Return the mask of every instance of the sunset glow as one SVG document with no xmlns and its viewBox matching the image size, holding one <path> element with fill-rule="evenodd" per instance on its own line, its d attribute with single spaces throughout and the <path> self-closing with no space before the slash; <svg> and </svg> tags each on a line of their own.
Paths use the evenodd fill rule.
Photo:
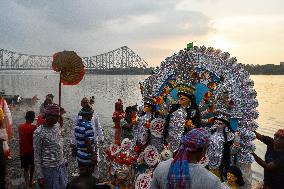
<svg viewBox="0 0 284 189">
<path fill-rule="evenodd" d="M 217 48 L 215 49 L 219 49 L 223 51 L 229 51 L 232 46 L 227 40 L 221 37 L 215 37 L 214 39 L 213 37 L 211 44 L 212 42 L 212 47 Z"/>
</svg>

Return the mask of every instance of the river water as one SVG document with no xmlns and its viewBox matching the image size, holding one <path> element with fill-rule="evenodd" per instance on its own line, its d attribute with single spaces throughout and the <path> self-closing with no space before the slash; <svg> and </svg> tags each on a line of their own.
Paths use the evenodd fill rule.
<svg viewBox="0 0 284 189">
<path fill-rule="evenodd" d="M 112 125 L 111 117 L 114 110 L 114 103 L 118 97 L 124 101 L 124 107 L 135 104 L 140 102 L 142 97 L 140 91 L 138 82 L 142 81 L 148 77 L 144 75 L 85 75 L 84 79 L 77 86 L 62 86 L 62 106 L 67 110 L 67 115 L 72 117 L 76 115 L 80 108 L 80 100 L 85 96 L 95 96 L 95 108 L 101 119 L 101 121 L 105 129 L 110 128 Z M 281 118 L 284 114 L 284 76 L 268 76 L 260 75 L 258 76 L 251 76 L 255 83 L 255 89 L 258 93 L 257 98 L 259 102 L 259 108 L 258 106 L 259 116 L 258 120 L 259 125 L 258 132 L 272 137 L 276 129 L 283 128 L 284 122 Z M 0 71 L 0 91 L 5 90 L 7 94 L 17 94 L 26 98 L 30 98 L 36 95 L 42 100 L 44 99 L 46 94 L 51 93 L 55 95 L 55 102 L 58 102 L 58 92 L 59 74 L 49 71 Z M 262 179 L 263 175 L 263 169 L 255 163 L 253 165 L 253 174 L 255 179 Z M 263 157 L 267 147 L 260 142 L 256 140 L 255 143 L 257 147 L 256 153 L 262 157 Z M 38 112 L 40 103 L 39 103 L 34 106 L 29 108 L 35 111 Z"/>
</svg>

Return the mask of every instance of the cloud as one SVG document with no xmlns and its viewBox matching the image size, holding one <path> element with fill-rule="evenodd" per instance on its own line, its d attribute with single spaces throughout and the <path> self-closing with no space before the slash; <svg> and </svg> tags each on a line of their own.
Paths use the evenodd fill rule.
<svg viewBox="0 0 284 189">
<path fill-rule="evenodd" d="M 268 15 L 283 14 L 283 10 L 284 2 L 283 0 L 272 0 L 268 1 L 250 0 L 249 1 L 245 0 L 182 0 L 177 3 L 177 9 L 182 10 L 192 10 L 199 11 L 204 13 L 211 18 L 221 18 L 235 16 L 242 16 L 263 15 Z"/>
<path fill-rule="evenodd" d="M 152 3 L 150 0 L 138 1 L 125 0 L 117 1 L 113 1 L 107 0 L 103 1 L 97 0 L 96 1 L 90 0 L 63 0 L 39 1 L 35 0 L 25 1 L 18 0 L 17 3 L 28 9 L 32 11 L 36 11 L 39 17 L 49 22 L 54 23 L 58 25 L 58 27 L 62 27 L 66 29 L 79 30 L 88 30 L 90 29 L 95 30 L 100 28 L 106 21 L 116 19 L 118 18 L 123 19 L 127 19 L 127 17 L 135 15 L 141 15 L 157 11 L 161 9 L 165 9 L 169 8 L 173 4 L 169 1 L 163 1 L 159 0 Z"/>
<path fill-rule="evenodd" d="M 211 30 L 209 18 L 200 12 L 185 10 L 177 10 L 176 5 L 181 1 L 161 0 L 152 1 L 150 0 L 137 1 L 139 0 L 124 0 L 120 1 L 100 0 L 60 0 L 40 1 L 34 0 L 24 1 L 18 0 L 2 1 L 0 7 L 0 40 L 1 48 L 4 48 L 31 54 L 42 54 L 47 55 L 52 54 L 56 51 L 67 50 L 74 50 L 78 52 L 83 56 L 90 56 L 109 51 L 124 45 L 137 49 L 137 53 L 146 54 L 155 54 L 144 51 L 149 43 L 152 44 L 166 40 L 176 38 L 183 36 L 200 36 L 205 35 Z M 161 61 L 164 57 L 162 52 L 169 52 L 160 47 Z M 147 61 L 151 61 L 151 56 L 149 56 Z"/>
</svg>

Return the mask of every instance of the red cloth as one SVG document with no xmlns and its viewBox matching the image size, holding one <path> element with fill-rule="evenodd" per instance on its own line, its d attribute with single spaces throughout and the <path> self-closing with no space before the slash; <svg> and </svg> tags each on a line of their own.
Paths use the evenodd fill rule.
<svg viewBox="0 0 284 189">
<path fill-rule="evenodd" d="M 30 123 L 25 123 L 23 124 L 22 124 L 18 127 L 19 137 L 20 151 L 20 155 L 33 155 L 33 134 L 37 127 L 34 125 Z"/>
<path fill-rule="evenodd" d="M 115 124 L 114 128 L 115 127 L 116 128 L 120 128 L 120 124 L 121 118 L 122 120 L 125 116 L 125 114 L 126 113 L 122 112 L 115 111 L 113 114 L 112 119 Z"/>
<path fill-rule="evenodd" d="M 37 118 L 37 126 L 39 126 L 43 124 L 45 120 L 41 114 L 39 114 Z"/>
<path fill-rule="evenodd" d="M 121 141 L 121 131 L 120 122 L 124 117 L 125 119 L 125 112 L 115 111 L 113 114 L 112 119 L 115 124 L 114 126 L 115 130 L 115 144 L 120 145 Z"/>
<path fill-rule="evenodd" d="M 115 139 L 114 143 L 120 146 L 121 144 L 121 128 L 115 128 Z"/>
</svg>

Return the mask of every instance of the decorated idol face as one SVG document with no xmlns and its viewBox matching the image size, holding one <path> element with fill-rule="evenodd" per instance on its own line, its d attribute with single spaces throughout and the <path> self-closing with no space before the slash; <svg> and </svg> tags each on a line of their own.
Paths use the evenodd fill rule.
<svg viewBox="0 0 284 189">
<path fill-rule="evenodd" d="M 225 125 L 222 121 L 216 120 L 215 119 L 214 125 L 217 129 L 221 129 L 225 127 Z"/>
<path fill-rule="evenodd" d="M 183 107 L 185 107 L 189 105 L 190 103 L 190 98 L 182 94 L 180 94 L 179 97 L 178 102 L 179 100 L 179 104 Z"/>
<path fill-rule="evenodd" d="M 144 107 L 144 112 L 149 113 L 153 112 L 152 111 L 151 105 L 147 104 L 145 104 Z"/>
<path fill-rule="evenodd" d="M 123 140 L 121 144 L 121 147 L 125 149 L 129 149 L 131 146 L 131 141 L 127 138 L 123 139 Z"/>
<path fill-rule="evenodd" d="M 229 172 L 227 174 L 227 182 L 230 183 L 236 183 L 238 179 L 237 178 L 235 175 Z"/>
</svg>

